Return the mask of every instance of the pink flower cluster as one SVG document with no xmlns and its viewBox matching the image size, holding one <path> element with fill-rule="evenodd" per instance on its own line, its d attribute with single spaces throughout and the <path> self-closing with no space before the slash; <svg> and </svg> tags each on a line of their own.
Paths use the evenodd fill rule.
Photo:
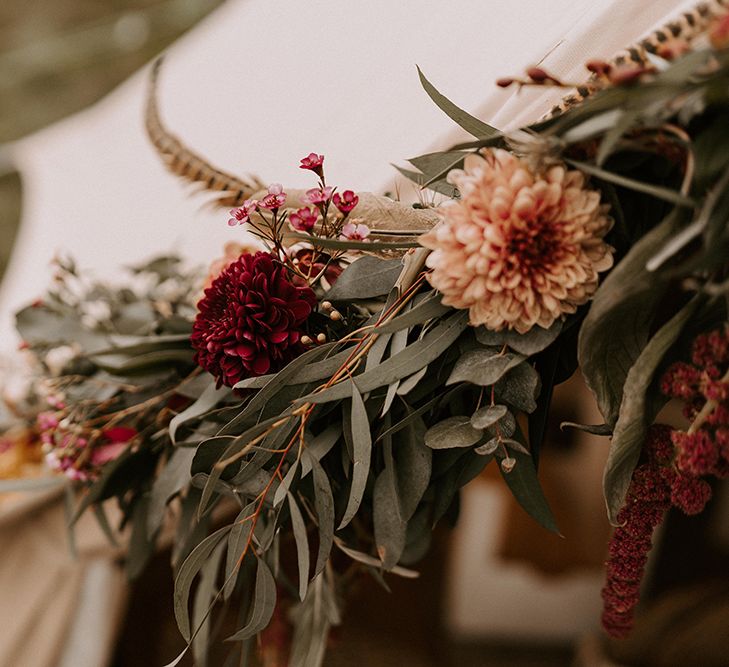
<svg viewBox="0 0 729 667">
<path fill-rule="evenodd" d="M 275 212 L 285 204 L 287 197 L 282 185 L 278 183 L 274 183 L 269 185 L 267 193 L 259 200 L 249 198 L 239 207 L 230 210 L 230 217 L 228 221 L 228 226 L 234 226 L 248 223 L 252 214 L 263 209 Z"/>
<path fill-rule="evenodd" d="M 712 475 L 719 478 L 729 478 L 729 382 L 727 378 L 729 366 L 729 327 L 697 336 L 693 345 L 691 363 L 677 362 L 670 367 L 661 380 L 661 391 L 668 396 L 685 401 L 684 414 L 693 423 L 687 431 L 674 430 L 664 425 L 655 425 L 650 429 L 644 452 L 646 461 L 635 469 L 625 504 L 618 516 L 621 525 L 615 530 L 609 548 L 606 583 L 603 592 L 604 607 L 603 626 L 614 637 L 626 637 L 632 626 L 634 609 L 638 601 L 640 585 L 654 530 L 670 507 L 675 507 L 689 515 L 700 514 L 712 496 L 712 489 L 705 477 Z"/>
<path fill-rule="evenodd" d="M 38 415 L 37 422 L 46 462 L 51 469 L 61 472 L 74 481 L 90 482 L 98 477 L 104 465 L 116 459 L 130 444 L 138 434 L 136 429 L 124 426 L 114 426 L 102 430 L 98 438 L 93 439 L 90 434 L 82 428 L 67 424 L 61 413 L 51 412 L 43 412 Z"/>
<path fill-rule="evenodd" d="M 302 198 L 304 205 L 288 215 L 288 221 L 291 228 L 297 232 L 310 233 L 320 219 L 326 221 L 331 204 L 341 213 L 341 218 L 335 223 L 334 227 L 343 239 L 364 240 L 370 233 L 367 225 L 346 223 L 348 216 L 359 205 L 359 197 L 353 190 L 345 190 L 340 193 L 334 187 L 326 185 L 324 174 L 324 156 L 313 152 L 300 160 L 300 168 L 314 172 L 319 178 L 319 185 L 306 191 Z M 261 199 L 248 199 L 239 207 L 230 210 L 229 227 L 248 223 L 255 212 L 264 209 L 269 210 L 276 214 L 284 205 L 287 199 L 287 194 L 279 183 L 269 185 L 267 194 Z"/>
</svg>

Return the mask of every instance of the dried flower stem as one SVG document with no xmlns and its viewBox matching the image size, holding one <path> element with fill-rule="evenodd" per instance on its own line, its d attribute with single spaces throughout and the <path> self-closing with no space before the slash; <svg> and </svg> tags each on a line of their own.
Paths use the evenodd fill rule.
<svg viewBox="0 0 729 667">
<path fill-rule="evenodd" d="M 719 405 L 718 401 L 711 399 L 706 402 L 689 427 L 687 432 L 690 436 L 695 433 L 700 429 L 711 414 Z M 729 382 L 729 369 L 719 381 L 723 383 Z"/>
</svg>

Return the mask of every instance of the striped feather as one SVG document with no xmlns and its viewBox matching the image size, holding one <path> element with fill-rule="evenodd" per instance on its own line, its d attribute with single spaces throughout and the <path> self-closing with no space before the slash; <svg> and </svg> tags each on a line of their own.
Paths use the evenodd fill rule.
<svg viewBox="0 0 729 667">
<path fill-rule="evenodd" d="M 187 181 L 201 186 L 201 190 L 219 193 L 212 201 L 213 205 L 228 208 L 239 206 L 255 192 L 260 191 L 264 186 L 255 175 L 244 180 L 214 167 L 202 157 L 194 153 L 181 142 L 179 138 L 169 132 L 160 119 L 157 97 L 157 84 L 163 58 L 159 58 L 153 65 L 150 77 L 145 113 L 145 125 L 148 136 L 169 171 L 175 175 Z"/>
</svg>

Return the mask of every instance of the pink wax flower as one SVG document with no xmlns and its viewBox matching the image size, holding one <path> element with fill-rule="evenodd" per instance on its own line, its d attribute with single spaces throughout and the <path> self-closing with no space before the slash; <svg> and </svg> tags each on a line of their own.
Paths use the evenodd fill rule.
<svg viewBox="0 0 729 667">
<path fill-rule="evenodd" d="M 263 197 L 258 203 L 259 207 L 271 210 L 277 210 L 285 203 L 287 195 L 283 190 L 283 186 L 278 183 L 272 183 L 268 189 L 268 194 Z"/>
<path fill-rule="evenodd" d="M 313 171 L 314 172 L 321 176 L 324 157 L 313 152 L 301 159 L 300 168 Z"/>
<path fill-rule="evenodd" d="M 290 224 L 295 230 L 303 232 L 308 232 L 313 228 L 316 223 L 318 216 L 317 212 L 307 207 L 296 210 L 298 211 L 290 214 L 289 219 Z"/>
<path fill-rule="evenodd" d="M 258 202 L 253 199 L 246 199 L 241 207 L 235 208 L 230 210 L 230 215 L 232 216 L 228 221 L 228 226 L 234 226 L 247 223 L 250 219 L 250 215 L 255 212 Z"/>
<path fill-rule="evenodd" d="M 38 414 L 37 421 L 38 428 L 43 432 L 52 430 L 56 428 L 59 424 L 59 420 L 56 414 L 52 412 L 45 411 Z"/>
<path fill-rule="evenodd" d="M 106 429 L 102 431 L 103 439 L 103 443 L 93 448 L 91 456 L 91 463 L 96 466 L 101 466 L 119 457 L 128 446 L 130 441 L 138 435 L 138 431 L 134 428 L 122 426 L 117 426 Z"/>
<path fill-rule="evenodd" d="M 361 241 L 366 240 L 370 233 L 370 230 L 368 226 L 364 224 L 357 224 L 349 222 L 343 226 L 341 232 L 341 238 L 354 241 Z"/>
<path fill-rule="evenodd" d="M 346 215 L 352 211 L 356 207 L 359 202 L 359 197 L 351 190 L 346 190 L 341 193 L 335 193 L 332 198 L 333 203 L 339 211 Z"/>
<path fill-rule="evenodd" d="M 304 201 L 310 204 L 317 205 L 325 204 L 331 199 L 333 191 L 332 187 L 327 186 L 322 188 L 312 188 L 306 192 L 303 198 Z"/>
</svg>

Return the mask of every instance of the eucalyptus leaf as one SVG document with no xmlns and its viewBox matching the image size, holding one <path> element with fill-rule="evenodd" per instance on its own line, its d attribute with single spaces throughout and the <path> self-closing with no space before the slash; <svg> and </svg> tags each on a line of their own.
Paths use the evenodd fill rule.
<svg viewBox="0 0 729 667">
<path fill-rule="evenodd" d="M 319 575 L 324 569 L 329 558 L 334 538 L 334 525 L 335 517 L 334 502 L 330 482 L 326 473 L 318 461 L 312 460 L 311 464 L 312 468 L 314 489 L 314 499 L 319 531 L 319 545 L 316 564 L 313 576 Z"/>
<path fill-rule="evenodd" d="M 302 478 L 306 477 L 313 467 L 313 461 L 320 461 L 332 448 L 342 436 L 343 431 L 341 423 L 331 423 L 322 432 L 307 443 L 305 451 L 306 455 L 302 457 L 302 470 L 301 474 Z"/>
<path fill-rule="evenodd" d="M 513 353 L 506 353 L 502 354 L 492 348 L 468 350 L 457 361 L 446 383 L 448 385 L 463 381 L 482 386 L 492 386 L 511 369 L 521 363 L 526 357 L 522 355 Z"/>
<path fill-rule="evenodd" d="M 353 457 L 352 480 L 349 498 L 345 512 L 339 526 L 339 530 L 349 524 L 361 504 L 369 474 L 372 445 L 370 426 L 365 406 L 360 394 L 355 387 L 352 392 L 351 419 L 351 431 L 353 446 Z"/>
<path fill-rule="evenodd" d="M 190 420 L 200 417 L 217 405 L 221 400 L 230 394 L 230 389 L 223 387 L 217 389 L 214 378 L 210 377 L 208 385 L 196 401 L 181 412 L 173 417 L 169 425 L 170 438 L 176 443 L 176 435 L 178 430 L 181 425 Z"/>
<path fill-rule="evenodd" d="M 248 621 L 245 626 L 229 637 L 227 641 L 241 641 L 254 636 L 260 632 L 269 624 L 275 608 L 276 600 L 276 583 L 270 569 L 263 559 L 258 558 L 254 598 Z"/>
<path fill-rule="evenodd" d="M 484 444 L 477 447 L 474 450 L 475 453 L 482 456 L 490 456 L 494 454 L 498 448 L 502 439 L 498 437 L 493 437 Z"/>
<path fill-rule="evenodd" d="M 543 527 L 559 535 L 559 530 L 540 485 L 531 456 L 518 452 L 513 452 L 513 457 L 516 461 L 512 470 L 506 474 L 502 469 L 502 475 L 512 493 L 523 509 Z"/>
<path fill-rule="evenodd" d="M 354 380 L 346 380 L 322 391 L 309 394 L 297 400 L 296 403 L 324 403 L 350 397 L 354 383 L 359 392 L 363 394 L 402 379 L 416 372 L 436 359 L 451 346 L 467 326 L 467 316 L 463 311 L 459 311 L 436 326 L 420 340 L 413 343 L 400 353 L 387 359 L 376 367 L 361 374 Z"/>
<path fill-rule="evenodd" d="M 276 507 L 281 504 L 290 492 L 298 471 L 299 471 L 300 459 L 296 459 L 289 469 L 276 490 L 274 495 L 273 506 Z"/>
<path fill-rule="evenodd" d="M 465 130 L 478 139 L 483 139 L 492 137 L 499 134 L 498 130 L 474 117 L 470 114 L 459 108 L 439 92 L 428 80 L 418 67 L 418 72 L 421 83 L 426 92 L 436 105 L 454 121 Z"/>
<path fill-rule="evenodd" d="M 421 418 L 415 418 L 393 437 L 393 449 L 400 514 L 404 521 L 409 521 L 417 508 L 430 483 L 432 468 L 432 459 L 433 455 L 431 449 L 424 444 L 424 436 L 426 428 Z"/>
<path fill-rule="evenodd" d="M 205 667 L 208 663 L 208 652 L 210 640 L 210 608 L 216 597 L 216 582 L 221 560 L 226 547 L 225 542 L 221 540 L 213 550 L 211 555 L 200 570 L 200 580 L 196 590 L 193 606 L 193 626 L 197 629 L 193 642 L 193 651 L 196 666 Z"/>
<path fill-rule="evenodd" d="M 368 566 L 379 569 L 382 568 L 382 561 L 379 559 L 347 546 L 340 539 L 335 539 L 335 545 L 344 553 L 354 560 Z M 413 579 L 420 577 L 418 572 L 401 566 L 392 567 L 390 572 L 404 578 Z"/>
<path fill-rule="evenodd" d="M 489 405 L 478 409 L 470 418 L 470 422 L 473 427 L 477 429 L 485 429 L 495 424 L 508 414 L 508 408 L 503 405 Z"/>
<path fill-rule="evenodd" d="M 537 407 L 536 398 L 540 390 L 540 378 L 536 370 L 528 362 L 523 362 L 510 370 L 495 386 L 495 394 L 499 400 L 504 402 L 517 409 L 529 413 L 533 412 Z"/>
<path fill-rule="evenodd" d="M 193 581 L 212 553 L 215 548 L 230 530 L 231 526 L 225 526 L 207 537 L 196 546 L 188 556 L 180 568 L 175 579 L 174 594 L 174 612 L 178 627 L 184 639 L 189 643 L 192 635 L 190 623 L 188 604 L 190 592 Z"/>
<path fill-rule="evenodd" d="M 374 331 L 380 334 L 387 333 L 392 333 L 421 324 L 433 319 L 439 318 L 453 310 L 453 309 L 442 304 L 440 294 L 434 293 L 410 309 L 385 323 L 377 326 Z"/>
<path fill-rule="evenodd" d="M 147 532 L 149 537 L 155 534 L 162 522 L 168 501 L 189 483 L 191 476 L 190 470 L 195 450 L 190 448 L 177 448 L 173 452 L 165 466 L 154 481 L 152 488 L 147 519 Z"/>
<path fill-rule="evenodd" d="M 383 569 L 388 570 L 396 565 L 405 547 L 407 523 L 400 516 L 396 482 L 393 468 L 385 468 L 377 478 L 374 486 L 373 505 L 374 536 L 378 554 L 382 562 Z"/>
<path fill-rule="evenodd" d="M 327 299 L 331 301 L 347 301 L 357 299 L 366 299 L 386 295 L 390 292 L 398 278 L 402 269 L 402 263 L 399 259 L 385 260 L 370 255 L 366 255 L 349 265 L 339 277 L 334 285 L 327 293 Z"/>
<path fill-rule="evenodd" d="M 241 567 L 251 528 L 251 520 L 256 511 L 257 502 L 253 501 L 244 507 L 237 516 L 231 527 L 227 541 L 227 550 L 225 572 L 225 584 L 223 588 L 223 600 L 228 600 L 235 590 L 237 578 L 234 573 Z"/>
<path fill-rule="evenodd" d="M 477 443 L 483 435 L 483 431 L 472 427 L 469 416 L 453 416 L 442 421 L 429 428 L 425 434 L 424 442 L 430 449 L 444 449 L 469 447 Z"/>
<path fill-rule="evenodd" d="M 299 576 L 299 597 L 302 601 L 305 599 L 308 587 L 310 561 L 308 539 L 306 526 L 301 512 L 292 494 L 288 492 L 287 496 L 295 542 L 297 551 L 297 557 Z"/>
<path fill-rule="evenodd" d="M 474 331 L 476 338 L 482 345 L 491 346 L 498 346 L 507 345 L 516 352 L 527 356 L 531 356 L 547 348 L 561 333 L 563 326 L 563 320 L 557 320 L 553 325 L 546 329 L 537 325 L 533 326 L 528 332 L 521 334 L 513 330 L 507 329 L 499 331 L 493 331 L 482 326 L 476 327 Z"/>
</svg>

